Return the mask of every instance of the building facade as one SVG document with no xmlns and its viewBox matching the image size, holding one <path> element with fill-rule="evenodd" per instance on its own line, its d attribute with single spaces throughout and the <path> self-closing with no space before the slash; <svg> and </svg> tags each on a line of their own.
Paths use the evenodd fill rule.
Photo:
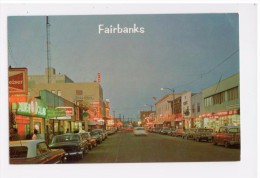
<svg viewBox="0 0 260 178">
<path fill-rule="evenodd" d="M 199 116 L 203 119 L 203 123 L 202 127 L 206 127 L 213 128 L 217 130 L 221 126 L 240 126 L 240 97 L 239 74 L 235 74 L 223 80 L 216 84 L 202 90 L 202 96 L 204 104 L 204 112 Z"/>
</svg>

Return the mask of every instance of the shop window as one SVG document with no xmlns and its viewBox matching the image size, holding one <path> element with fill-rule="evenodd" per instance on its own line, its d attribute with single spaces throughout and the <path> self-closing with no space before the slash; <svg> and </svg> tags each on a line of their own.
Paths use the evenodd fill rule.
<svg viewBox="0 0 260 178">
<path fill-rule="evenodd" d="M 62 94 L 61 90 L 58 90 L 57 93 L 58 96 L 61 96 L 61 92 Z"/>
</svg>

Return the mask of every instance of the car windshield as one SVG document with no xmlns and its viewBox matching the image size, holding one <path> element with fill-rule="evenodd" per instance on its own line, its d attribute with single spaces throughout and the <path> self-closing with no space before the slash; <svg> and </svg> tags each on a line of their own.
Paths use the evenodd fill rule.
<svg viewBox="0 0 260 178">
<path fill-rule="evenodd" d="M 27 158 L 28 148 L 24 146 L 16 146 L 14 147 L 10 147 L 9 150 L 10 158 Z"/>
<path fill-rule="evenodd" d="M 91 136 L 96 135 L 100 134 L 99 133 L 98 131 L 91 131 L 90 134 Z"/>
<path fill-rule="evenodd" d="M 142 127 L 139 127 L 135 128 L 135 130 L 144 130 L 144 128 Z"/>
<path fill-rule="evenodd" d="M 80 136 L 78 135 L 58 135 L 60 136 L 55 136 L 52 141 L 52 143 L 56 143 L 67 142 L 76 141 L 80 141 Z"/>
</svg>

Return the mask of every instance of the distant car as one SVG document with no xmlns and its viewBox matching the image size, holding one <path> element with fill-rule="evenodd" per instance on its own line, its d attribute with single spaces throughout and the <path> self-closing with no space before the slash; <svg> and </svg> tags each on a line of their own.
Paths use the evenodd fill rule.
<svg viewBox="0 0 260 178">
<path fill-rule="evenodd" d="M 68 158 L 77 158 L 81 159 L 83 158 L 85 154 L 87 154 L 89 150 L 88 145 L 88 141 L 79 133 L 66 133 L 68 134 L 58 135 L 54 136 L 49 146 L 50 148 L 55 149 L 59 148 L 60 149 L 64 149 L 65 151 L 65 157 Z"/>
<path fill-rule="evenodd" d="M 102 134 L 98 131 L 96 131 L 92 130 L 90 133 L 91 137 L 97 140 L 95 141 L 99 144 L 101 144 L 103 140 Z"/>
<path fill-rule="evenodd" d="M 240 127 L 236 126 L 223 126 L 225 127 L 220 127 L 218 132 L 214 133 L 213 136 L 213 141 L 214 145 L 223 145 L 227 148 L 231 146 L 236 146 L 240 147 Z"/>
<path fill-rule="evenodd" d="M 108 136 L 107 137 L 107 132 L 106 132 L 102 129 L 94 129 L 90 132 L 98 132 L 102 137 L 102 141 L 104 141 Z"/>
<path fill-rule="evenodd" d="M 194 133 L 193 135 L 193 139 L 199 142 L 202 141 L 208 141 L 206 142 L 212 141 L 212 139 L 213 129 L 207 128 L 197 128 Z"/>
<path fill-rule="evenodd" d="M 171 128 L 164 128 L 159 132 L 164 135 L 168 135 L 168 134 L 171 130 Z"/>
<path fill-rule="evenodd" d="M 159 132 L 163 129 L 161 128 L 157 127 L 153 129 L 153 133 L 161 133 Z"/>
<path fill-rule="evenodd" d="M 86 137 L 84 138 L 88 140 L 88 144 L 89 150 L 92 150 L 94 146 L 95 148 L 97 146 L 97 142 L 95 138 L 91 136 L 90 132 L 81 132 L 81 135 L 83 135 L 83 137 Z"/>
<path fill-rule="evenodd" d="M 186 128 L 182 136 L 183 139 L 193 139 L 195 131 L 196 131 L 196 128 L 188 128 L 187 130 Z"/>
<path fill-rule="evenodd" d="M 147 135 L 147 133 L 144 127 L 134 127 L 133 132 L 135 136 L 142 135 Z"/>
<path fill-rule="evenodd" d="M 46 140 L 20 140 L 18 141 L 10 141 L 9 144 L 9 148 L 10 164 L 46 164 L 63 163 L 65 160 L 65 151 L 62 149 L 50 149 L 45 141 Z"/>
<path fill-rule="evenodd" d="M 184 133 L 184 129 L 177 129 L 172 132 L 172 136 L 178 137 L 182 137 Z"/>
</svg>

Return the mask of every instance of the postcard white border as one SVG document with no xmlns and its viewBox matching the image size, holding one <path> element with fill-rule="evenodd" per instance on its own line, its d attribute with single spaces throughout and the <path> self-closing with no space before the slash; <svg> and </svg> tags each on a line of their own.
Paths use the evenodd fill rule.
<svg viewBox="0 0 260 178">
<path fill-rule="evenodd" d="M 158 177 L 165 176 L 186 178 L 187 177 L 209 177 L 213 178 L 226 177 L 234 177 L 241 178 L 248 177 L 253 178 L 257 177 L 257 124 L 257 103 L 256 99 L 257 93 L 257 31 L 257 20 L 257 4 L 249 3 L 214 3 L 196 3 L 192 4 L 188 3 L 181 4 L 173 3 L 126 3 L 116 4 L 110 3 L 106 4 L 102 3 L 93 4 L 89 3 L 79 4 L 29 4 L 25 3 L 21 4 L 1 4 L 0 9 L 0 16 L 1 14 L 0 25 L 1 40 L 0 47 L 0 69 L 1 73 L 0 78 L 1 85 L 0 90 L 0 111 L 1 115 L 0 132 L 1 137 L 0 142 L 0 156 L 1 160 L 0 169 L 0 177 L 16 178 L 41 177 L 61 177 L 65 178 L 70 177 L 127 177 Z M 8 165 L 8 118 L 8 106 L 7 67 L 8 63 L 7 58 L 7 16 L 14 15 L 24 16 L 25 15 L 75 15 L 108 14 L 169 14 L 188 13 L 239 13 L 240 35 L 240 59 L 241 117 L 241 129 L 242 135 L 241 158 L 241 162 L 209 162 L 203 163 L 199 162 L 193 163 L 149 163 L 127 164 L 86 164 L 44 165 L 33 165 L 29 166 L 23 165 L 20 166 Z"/>
</svg>

